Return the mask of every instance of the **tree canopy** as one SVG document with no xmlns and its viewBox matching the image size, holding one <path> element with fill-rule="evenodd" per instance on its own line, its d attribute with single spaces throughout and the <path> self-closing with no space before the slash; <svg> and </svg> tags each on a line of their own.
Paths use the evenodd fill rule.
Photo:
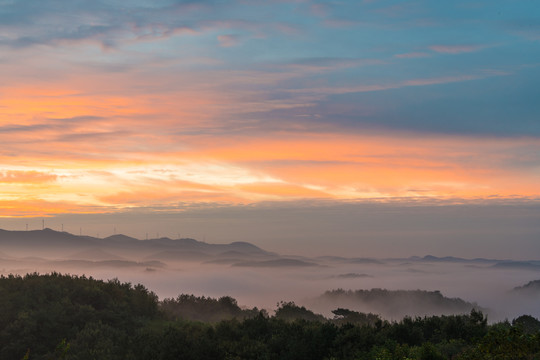
<svg viewBox="0 0 540 360">
<path fill-rule="evenodd" d="M 469 314 L 407 318 L 397 322 L 386 321 L 374 314 L 366 314 L 342 308 L 333 311 L 334 318 L 328 319 L 292 302 L 280 302 L 273 316 L 257 309 L 242 309 L 234 298 L 227 296 L 217 299 L 181 294 L 175 299 L 166 299 L 160 302 L 155 294 L 141 285 L 134 285 L 116 280 L 104 281 L 82 276 L 75 276 L 54 273 L 46 275 L 0 276 L 0 358 L 8 360 L 35 359 L 251 359 L 318 359 L 322 360 L 339 359 L 535 359 L 540 357 L 540 321 L 528 315 L 520 316 L 513 321 L 488 325 L 487 319 L 481 311 L 473 310 Z"/>
</svg>

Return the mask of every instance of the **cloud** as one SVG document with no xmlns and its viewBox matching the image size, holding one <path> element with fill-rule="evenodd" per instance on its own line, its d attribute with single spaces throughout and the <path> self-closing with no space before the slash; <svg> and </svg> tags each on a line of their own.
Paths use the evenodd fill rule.
<svg viewBox="0 0 540 360">
<path fill-rule="evenodd" d="M 90 3 L 82 1 L 73 1 L 68 4 L 61 1 L 49 1 L 45 7 L 33 0 L 22 2 L 13 2 L 9 4 L 4 4 L 0 9 L 0 28 L 4 28 L 4 35 L 0 44 L 16 47 L 25 47 L 41 44 L 55 45 L 65 42 L 79 42 L 89 40 L 99 43 L 105 48 L 116 47 L 119 43 L 127 41 L 165 38 L 182 33 L 196 34 L 197 21 L 192 19 L 193 12 L 214 5 L 191 2 L 177 2 L 172 4 L 146 3 L 142 2 L 128 9 L 122 4 L 99 2 Z"/>
<path fill-rule="evenodd" d="M 193 203 L 209 202 L 227 204 L 252 203 L 271 200 L 284 201 L 294 199 L 389 199 L 410 198 L 421 199 L 461 199 L 529 197 L 540 196 L 534 172 L 539 144 L 533 139 L 514 139 L 510 140 L 492 139 L 481 141 L 475 138 L 453 137 L 390 136 L 381 134 L 347 135 L 332 133 L 282 135 L 276 139 L 269 133 L 263 136 L 233 134 L 228 138 L 209 135 L 191 138 L 184 150 L 173 152 L 160 151 L 147 152 L 127 147 L 119 161 L 117 150 L 110 154 L 111 144 L 91 147 L 86 145 L 67 156 L 58 157 L 53 154 L 36 154 L 25 160 L 26 166 L 3 171 L 0 181 L 4 184 L 0 201 L 10 201 L 16 207 L 37 200 L 53 204 L 63 204 L 59 210 L 67 208 L 76 213 L 87 211 L 90 206 L 95 211 L 115 211 L 121 208 L 170 207 L 182 202 Z M 516 162 L 524 158 L 524 153 L 528 159 L 516 166 Z M 35 170 L 35 163 L 40 163 L 41 170 Z"/>
<path fill-rule="evenodd" d="M 510 21 L 505 21 L 504 27 L 510 31 L 510 32 L 530 41 L 540 41 L 540 21 L 535 17 L 531 17 L 527 15 L 521 18 L 514 19 Z"/>
<path fill-rule="evenodd" d="M 171 191 L 172 189 L 163 190 L 149 189 L 142 189 L 138 190 L 121 192 L 96 198 L 104 204 L 103 210 L 107 209 L 111 204 L 123 208 L 127 208 L 138 207 L 143 208 L 157 206 L 170 206 L 182 202 L 219 202 L 231 204 L 241 202 L 240 198 L 236 198 L 229 193 L 220 191 L 209 191 L 206 189 L 201 191 L 195 190 L 181 190 Z"/>
<path fill-rule="evenodd" d="M 394 55 L 394 57 L 399 58 L 420 58 L 432 56 L 428 53 L 424 52 L 410 52 L 408 53 L 403 53 Z"/>
<path fill-rule="evenodd" d="M 332 198 L 332 195 L 320 190 L 311 188 L 308 186 L 301 184 L 268 183 L 254 183 L 238 186 L 237 188 L 242 191 L 248 193 L 250 197 L 252 196 L 263 195 L 266 200 L 273 198 L 279 200 L 285 198 L 290 200 L 296 198 L 300 199 L 305 198 Z"/>
<path fill-rule="evenodd" d="M 479 51 L 487 47 L 486 45 L 434 45 L 429 47 L 433 51 L 438 53 L 447 54 L 457 54 L 474 52 Z"/>
<path fill-rule="evenodd" d="M 329 95 L 334 94 L 340 94 L 366 92 L 385 91 L 383 90 L 397 89 L 406 87 L 423 86 L 446 84 L 484 79 L 488 77 L 508 75 L 508 73 L 503 72 L 501 73 L 483 72 L 476 74 L 468 74 L 453 76 L 448 76 L 412 79 L 393 83 L 386 83 L 362 85 L 343 87 L 338 86 L 334 87 L 315 88 L 305 89 L 293 89 L 288 91 L 292 93 L 316 93 Z"/>
<path fill-rule="evenodd" d="M 309 58 L 300 58 L 289 61 L 285 64 L 281 66 L 285 68 L 290 68 L 296 71 L 304 71 L 308 72 L 317 71 L 333 71 L 372 65 L 377 65 L 384 64 L 385 60 L 365 58 L 349 58 L 327 57 L 311 57 Z"/>
<path fill-rule="evenodd" d="M 231 34 L 227 34 L 229 35 L 219 35 L 218 38 L 219 43 L 221 47 L 231 47 L 238 46 L 240 43 L 240 37 L 237 35 Z"/>
<path fill-rule="evenodd" d="M 64 142 L 75 143 L 81 141 L 89 142 L 106 141 L 118 139 L 121 139 L 130 135 L 130 131 L 109 131 L 105 132 L 88 132 L 74 133 L 64 134 L 58 137 L 53 141 L 58 142 Z"/>
<path fill-rule="evenodd" d="M 46 129 L 57 128 L 57 126 L 49 124 L 36 124 L 32 125 L 8 125 L 0 126 L 0 133 L 9 133 L 34 132 L 38 132 L 42 131 Z"/>
<path fill-rule="evenodd" d="M 88 123 L 107 120 L 108 119 L 103 117 L 97 116 L 88 115 L 84 115 L 82 116 L 78 116 L 63 118 L 53 118 L 47 119 L 47 122 L 51 122 L 60 123 L 64 125 L 66 124 L 81 123 L 90 124 Z"/>
<path fill-rule="evenodd" d="M 32 183 L 3 182 L 3 196 L 22 202 L 30 198 L 57 203 L 115 209 L 122 206 L 171 206 L 180 201 L 249 202 L 293 198 L 441 197 L 510 196 L 511 184 L 517 196 L 535 196 L 534 175 L 536 143 L 520 154 L 512 147 L 509 163 L 502 160 L 501 144 L 474 148 L 472 137 L 503 140 L 512 135 L 525 144 L 539 134 L 535 93 L 538 68 L 523 68 L 523 61 L 537 58 L 532 47 L 513 52 L 525 42 L 507 45 L 498 57 L 478 51 L 488 46 L 460 44 L 458 39 L 468 39 L 472 30 L 484 27 L 468 21 L 466 29 L 447 26 L 450 18 L 472 16 L 457 7 L 446 13 L 448 5 L 394 7 L 377 14 L 377 9 L 387 3 L 329 3 L 273 1 L 168 1 L 106 2 L 29 0 L 1 3 L 0 10 L 0 43 L 11 48 L 1 52 L 0 115 L 0 166 L 10 171 L 35 171 L 58 176 L 53 180 L 44 179 L 39 192 Z M 456 54 L 477 51 L 474 63 L 434 54 Z M 432 19 L 438 25 L 419 33 L 418 16 Z M 485 44 L 494 44 L 499 34 L 480 32 Z M 402 137 L 419 141 L 426 137 L 440 141 L 417 146 Z M 456 145 L 445 141 L 443 134 L 458 134 Z M 450 30 L 457 44 L 443 44 Z M 150 201 L 157 188 L 159 205 Z M 425 62 L 404 60 L 431 56 Z M 326 27 L 332 21 L 348 27 Z M 502 56 L 530 51 L 527 56 Z M 178 183 L 183 181 L 198 185 L 193 188 Z M 6 181 L 23 175 L 4 175 Z"/>
<path fill-rule="evenodd" d="M 230 29 L 262 38 L 274 31 L 292 33 L 297 30 L 295 24 L 279 21 L 270 21 L 266 18 L 258 15 L 255 19 L 232 16 L 228 12 L 231 5 L 240 14 L 252 7 L 213 1 L 159 1 L 155 2 L 147 1 L 128 4 L 109 2 L 96 2 L 90 3 L 79 0 L 72 1 L 69 5 L 57 0 L 47 2 L 46 6 L 33 0 L 13 2 L 0 7 L 0 30 L 4 31 L 0 39 L 0 45 L 20 49 L 40 45 L 56 46 L 92 43 L 99 44 L 104 51 L 113 50 L 139 42 L 161 41 L 176 36 L 196 36 Z M 236 46 L 239 41 L 238 34 L 224 34 L 217 37 L 222 47 Z"/>
<path fill-rule="evenodd" d="M 95 214 L 102 213 L 107 210 L 100 207 L 86 206 L 79 204 L 60 202 L 53 202 L 40 199 L 28 199 L 6 200 L 0 199 L 0 217 L 16 218 L 21 217 L 45 217 L 56 216 L 60 214 Z"/>
<path fill-rule="evenodd" d="M 57 180 L 57 175 L 49 173 L 45 173 L 37 171 L 23 171 L 9 170 L 0 171 L 0 183 L 12 183 L 33 184 L 37 184 L 53 182 Z"/>
</svg>

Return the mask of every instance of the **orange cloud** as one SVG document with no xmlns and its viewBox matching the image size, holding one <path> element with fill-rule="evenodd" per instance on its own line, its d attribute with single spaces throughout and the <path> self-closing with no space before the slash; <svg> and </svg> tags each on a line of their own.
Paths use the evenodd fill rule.
<svg viewBox="0 0 540 360">
<path fill-rule="evenodd" d="M 367 136 L 331 134 L 277 138 L 273 139 L 248 139 L 232 141 L 201 150 L 206 157 L 244 164 L 264 172 L 288 184 L 311 184 L 338 198 L 374 196 L 408 196 L 459 197 L 475 198 L 493 195 L 508 196 L 519 194 L 523 196 L 540 196 L 540 188 L 537 174 L 528 168 L 518 169 L 512 168 L 512 157 L 519 159 L 521 146 L 540 146 L 536 140 L 512 139 L 486 139 L 482 140 L 456 137 L 422 138 L 411 136 Z"/>
<path fill-rule="evenodd" d="M 103 196 L 98 196 L 97 199 L 106 205 L 113 205 L 122 207 L 143 206 L 166 205 L 176 204 L 182 202 L 214 202 L 237 203 L 241 200 L 231 195 L 230 192 L 219 187 L 185 181 L 155 181 L 147 186 L 142 186 L 126 191 L 122 191 Z"/>
<path fill-rule="evenodd" d="M 270 84 L 288 73 L 270 74 L 239 71 L 220 80 L 221 87 L 240 84 L 248 90 L 225 92 L 210 82 L 211 76 L 224 76 L 217 71 L 198 80 L 199 74 L 183 74 L 185 84 L 174 74 L 161 75 L 138 70 L 134 73 L 74 75 L 51 84 L 37 82 L 31 86 L 3 85 L 0 103 L 0 169 L 2 216 L 39 216 L 54 213 L 100 211 L 105 212 L 135 207 L 174 206 L 180 202 L 200 203 L 204 202 L 237 204 L 271 200 L 307 199 L 426 198 L 446 199 L 451 198 L 540 197 L 539 176 L 533 165 L 517 166 L 525 153 L 538 153 L 540 143 L 534 138 L 477 138 L 388 133 L 307 133 L 298 128 L 293 132 L 261 132 L 257 124 L 234 127 L 243 131 L 229 131 L 227 121 L 239 114 L 298 105 L 295 100 L 272 102 L 251 97 L 249 86 Z M 298 91 L 328 94 L 375 90 L 472 80 L 489 75 L 476 75 L 413 80 L 387 85 L 370 85 L 346 88 L 316 88 Z"/>
<path fill-rule="evenodd" d="M 39 172 L 37 171 L 0 171 L 0 183 L 23 183 L 38 184 L 52 182 L 56 180 L 57 176 L 53 174 Z"/>
<path fill-rule="evenodd" d="M 255 183 L 236 186 L 236 189 L 246 193 L 248 197 L 253 197 L 259 195 L 263 195 L 264 200 L 269 200 L 269 197 L 273 197 L 279 200 L 284 198 L 291 199 L 318 198 L 333 198 L 333 196 L 323 191 L 296 184 L 270 183 Z"/>
<path fill-rule="evenodd" d="M 86 214 L 107 212 L 102 208 L 95 208 L 78 204 L 74 204 L 58 202 L 50 202 L 37 199 L 33 200 L 24 200 L 19 199 L 11 201 L 0 200 L 0 217 L 48 217 L 60 214 L 68 214 L 73 213 Z"/>
<path fill-rule="evenodd" d="M 82 149 L 95 149 L 97 156 L 94 160 L 85 154 L 78 161 L 76 156 L 64 158 L 53 153 L 45 164 L 32 170 L 32 159 L 28 159 L 27 168 L 7 169 L 3 172 L 2 216 L 27 216 L 53 213 L 97 211 L 106 212 L 129 208 L 162 207 L 174 208 L 178 203 L 193 203 L 238 204 L 272 200 L 325 199 L 341 200 L 360 199 L 449 199 L 534 198 L 540 196 L 539 175 L 528 166 L 517 167 L 516 162 L 522 158 L 522 149 L 540 148 L 537 139 L 478 139 L 454 137 L 425 138 L 409 135 L 301 134 L 277 136 L 271 134 L 264 136 L 225 137 L 213 136 L 183 137 L 184 151 L 172 151 L 164 146 L 163 151 L 145 152 L 136 147 L 124 149 L 123 159 L 106 159 L 106 151 L 98 146 L 81 144 Z M 164 143 L 174 142 L 175 136 L 164 137 Z"/>
</svg>

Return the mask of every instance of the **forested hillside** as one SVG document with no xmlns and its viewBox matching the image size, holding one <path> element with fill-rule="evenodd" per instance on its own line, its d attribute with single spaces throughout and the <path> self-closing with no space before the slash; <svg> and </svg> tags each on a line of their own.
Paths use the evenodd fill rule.
<svg viewBox="0 0 540 360">
<path fill-rule="evenodd" d="M 361 311 L 367 310 L 378 313 L 386 319 L 400 319 L 406 316 L 418 316 L 464 314 L 469 313 L 472 309 L 481 310 L 486 314 L 487 310 L 482 308 L 477 304 L 468 302 L 458 298 L 450 298 L 446 297 L 439 291 L 411 290 L 395 290 L 379 289 L 375 288 L 370 290 L 347 290 L 339 289 L 326 292 L 313 301 L 313 306 L 317 305 L 336 306 L 351 308 Z"/>
<path fill-rule="evenodd" d="M 227 296 L 217 299 L 184 295 L 159 302 L 157 296 L 143 286 L 54 273 L 47 275 L 8 276 L 0 278 L 0 359 L 6 359 L 284 359 L 527 359 L 540 358 L 540 321 L 530 316 L 521 316 L 513 321 L 488 325 L 486 317 L 476 309 L 467 315 L 458 315 L 406 318 L 398 322 L 388 322 L 373 314 L 365 314 L 341 308 L 333 311 L 335 317 L 328 319 L 292 302 L 280 302 L 274 315 L 270 316 L 263 310 L 241 308 L 233 298 Z"/>
</svg>

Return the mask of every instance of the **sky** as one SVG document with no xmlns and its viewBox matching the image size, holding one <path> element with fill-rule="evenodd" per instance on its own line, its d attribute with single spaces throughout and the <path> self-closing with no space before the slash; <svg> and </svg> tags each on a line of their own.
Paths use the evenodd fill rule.
<svg viewBox="0 0 540 360">
<path fill-rule="evenodd" d="M 280 252 L 306 250 L 323 253 L 362 252 L 379 256 L 392 252 L 453 252 L 462 254 L 488 246 L 493 255 L 523 257 L 539 252 L 540 182 L 540 103 L 537 90 L 540 79 L 540 7 L 533 1 L 401 1 L 367 0 L 362 1 L 260 0 L 203 1 L 143 0 L 120 1 L 0 0 L 0 228 L 41 227 L 43 219 L 58 228 L 64 224 L 69 231 L 108 235 L 116 230 L 138 237 L 178 234 L 220 242 L 242 239 Z M 450 230 L 449 224 L 465 222 L 464 213 L 477 220 L 472 225 Z M 410 219 L 407 226 L 395 219 Z"/>
</svg>

